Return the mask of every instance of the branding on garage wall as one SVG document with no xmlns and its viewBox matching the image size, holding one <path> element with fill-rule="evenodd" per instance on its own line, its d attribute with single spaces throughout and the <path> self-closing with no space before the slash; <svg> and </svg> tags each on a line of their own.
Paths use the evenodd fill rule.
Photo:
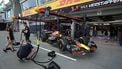
<svg viewBox="0 0 122 69">
<path fill-rule="evenodd" d="M 50 6 L 52 9 L 53 10 L 66 7 L 70 6 L 84 3 L 92 1 L 95 1 L 93 0 L 53 0 L 55 1 L 52 0 L 50 1 L 46 3 L 45 3 L 41 6 L 39 7 L 45 7 Z"/>
<path fill-rule="evenodd" d="M 122 0 L 106 0 L 108 1 L 103 1 L 94 3 L 83 5 L 80 6 L 80 8 L 89 8 L 94 7 L 101 6 L 109 4 L 113 4 L 117 3 L 122 2 Z"/>
<path fill-rule="evenodd" d="M 66 6 L 70 4 L 79 3 L 84 1 L 82 0 L 83 1 L 79 0 L 59 0 L 59 6 L 61 7 L 62 6 Z"/>
<path fill-rule="evenodd" d="M 49 6 L 51 7 L 51 10 L 55 10 L 61 8 L 67 7 L 70 6 L 84 3 L 89 2 L 94 0 L 53 0 L 55 1 L 51 1 L 44 4 L 38 7 L 41 8 Z M 23 12 L 23 16 L 27 16 L 31 15 L 36 14 L 36 12 L 32 10 L 36 9 L 35 8 L 31 8 L 31 9 L 26 10 Z"/>
<path fill-rule="evenodd" d="M 24 10 L 26 11 L 22 12 L 22 16 L 28 16 L 33 15 L 38 13 L 35 11 L 38 7 L 35 7 L 28 10 Z"/>
</svg>

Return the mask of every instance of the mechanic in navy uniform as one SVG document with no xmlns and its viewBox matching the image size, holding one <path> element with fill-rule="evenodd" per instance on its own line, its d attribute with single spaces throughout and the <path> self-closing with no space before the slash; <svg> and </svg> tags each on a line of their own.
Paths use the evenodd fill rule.
<svg viewBox="0 0 122 69">
<path fill-rule="evenodd" d="M 27 40 L 26 43 L 21 45 L 17 53 L 17 57 L 21 59 L 19 60 L 23 60 L 24 57 L 27 61 L 28 60 L 33 59 L 36 54 L 34 53 L 36 53 L 36 49 L 34 49 L 34 47 L 32 45 L 30 40 Z"/>
<path fill-rule="evenodd" d="M 22 33 L 24 33 L 25 39 L 26 41 L 30 39 L 30 31 L 29 27 L 28 27 L 26 22 L 24 22 L 24 30 L 23 28 Z"/>
</svg>

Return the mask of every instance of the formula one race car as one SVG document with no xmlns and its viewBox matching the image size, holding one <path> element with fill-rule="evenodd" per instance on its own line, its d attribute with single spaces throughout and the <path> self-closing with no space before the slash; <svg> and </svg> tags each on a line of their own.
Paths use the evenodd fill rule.
<svg viewBox="0 0 122 69">
<path fill-rule="evenodd" d="M 56 31 L 51 34 L 50 35 L 47 40 L 48 43 L 53 45 L 54 46 L 59 47 L 59 42 L 61 38 L 62 35 L 57 31 Z"/>
<path fill-rule="evenodd" d="M 61 50 L 62 51 L 69 51 L 70 53 L 76 55 L 74 54 L 79 54 L 86 55 L 84 54 L 95 52 L 97 48 L 97 45 L 92 41 L 90 41 L 88 45 L 83 44 L 85 43 L 79 42 L 84 40 L 81 39 L 77 40 L 73 40 L 70 38 L 65 38 L 65 37 L 61 39 L 60 38 L 59 47 Z"/>
<path fill-rule="evenodd" d="M 45 40 L 50 44 L 56 47 L 57 47 L 62 51 L 66 51 L 71 52 L 69 53 L 76 55 L 74 54 L 79 54 L 86 55 L 84 54 L 95 52 L 97 48 L 97 45 L 92 41 L 85 40 L 85 39 L 81 37 L 81 38 L 74 39 L 74 40 L 69 37 L 61 36 L 61 35 L 58 31 L 54 31 L 56 32 L 52 32 L 51 34 L 48 34 Z"/>
</svg>

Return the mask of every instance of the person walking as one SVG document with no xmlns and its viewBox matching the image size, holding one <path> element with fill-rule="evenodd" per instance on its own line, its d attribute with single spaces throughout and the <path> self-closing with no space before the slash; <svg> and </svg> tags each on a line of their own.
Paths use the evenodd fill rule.
<svg viewBox="0 0 122 69">
<path fill-rule="evenodd" d="M 7 43 L 8 41 L 6 48 L 2 50 L 5 52 L 7 52 L 7 50 L 16 51 L 13 46 L 13 43 L 15 39 L 14 38 L 13 29 L 13 25 L 12 24 L 8 24 L 7 27 L 7 33 L 8 31 L 7 39 Z"/>
<path fill-rule="evenodd" d="M 26 22 L 24 22 L 24 30 L 23 28 L 22 33 L 24 33 L 25 39 L 27 42 L 30 38 L 30 31 L 29 27 L 28 27 Z"/>
</svg>

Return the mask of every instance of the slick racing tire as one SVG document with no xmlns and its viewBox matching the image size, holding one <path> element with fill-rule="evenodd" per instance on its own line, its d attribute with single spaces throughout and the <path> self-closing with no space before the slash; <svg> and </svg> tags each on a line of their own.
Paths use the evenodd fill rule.
<svg viewBox="0 0 122 69">
<path fill-rule="evenodd" d="M 65 51 L 66 49 L 66 43 L 61 39 L 60 38 L 59 44 L 59 48 L 61 51 Z"/>
</svg>

